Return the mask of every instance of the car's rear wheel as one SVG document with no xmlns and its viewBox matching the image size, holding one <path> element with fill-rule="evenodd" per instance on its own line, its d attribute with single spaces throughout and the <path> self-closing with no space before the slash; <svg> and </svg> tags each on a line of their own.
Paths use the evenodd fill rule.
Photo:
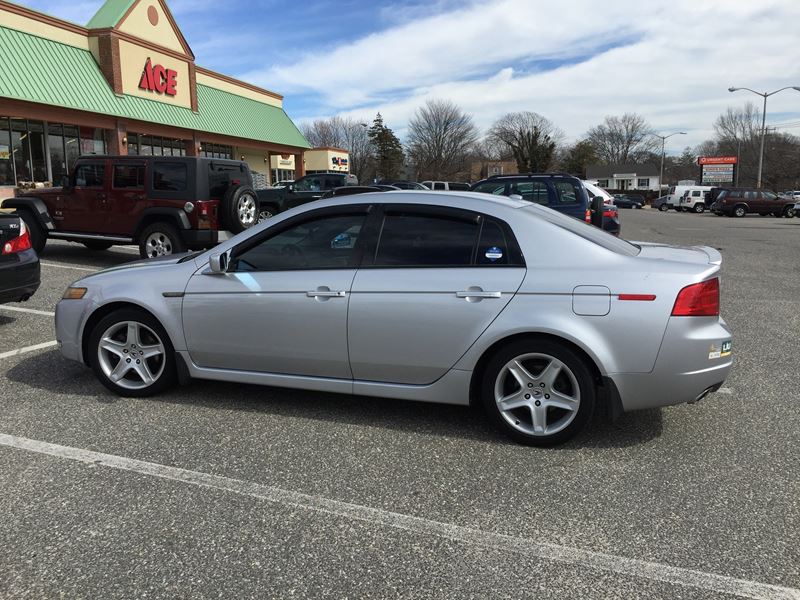
<svg viewBox="0 0 800 600">
<path fill-rule="evenodd" d="M 256 224 L 259 219 L 259 210 L 258 199 L 256 193 L 250 186 L 240 185 L 241 186 L 232 187 L 228 190 L 223 201 L 223 214 L 226 216 L 224 220 L 227 227 L 232 233 L 239 233 Z"/>
<path fill-rule="evenodd" d="M 664 212 L 668 211 L 669 207 L 665 204 L 663 204 L 659 206 L 659 211 Z"/>
<path fill-rule="evenodd" d="M 142 232 L 139 238 L 140 255 L 144 258 L 155 258 L 185 252 L 186 248 L 176 228 L 169 223 L 163 222 L 157 222 L 146 227 Z"/>
<path fill-rule="evenodd" d="M 45 247 L 47 240 L 47 233 L 41 226 L 33 213 L 29 210 L 23 210 L 18 211 L 19 216 L 25 224 L 28 230 L 32 247 L 37 254 L 41 254 Z"/>
<path fill-rule="evenodd" d="M 132 397 L 145 397 L 161 392 L 176 382 L 176 371 L 174 349 L 164 329 L 156 319 L 146 312 L 135 309 L 120 309 L 103 318 L 92 331 L 88 346 L 89 362 L 97 377 L 104 386 L 118 395 Z"/>
<path fill-rule="evenodd" d="M 783 216 L 787 218 L 794 218 L 796 214 L 795 208 L 791 206 L 787 206 L 783 212 Z"/>
<path fill-rule="evenodd" d="M 269 204 L 265 205 L 261 205 L 259 209 L 258 219 L 258 223 L 265 221 L 273 217 L 278 213 L 278 209 L 274 205 Z"/>
<path fill-rule="evenodd" d="M 694 210 L 695 213 L 700 214 L 704 212 L 705 210 L 705 205 L 700 203 L 699 203 L 695 205 Z"/>
<path fill-rule="evenodd" d="M 97 241 L 87 241 L 82 244 L 88 249 L 94 251 L 103 251 L 108 249 L 114 244 L 105 242 Z"/>
<path fill-rule="evenodd" d="M 523 444 L 538 446 L 553 446 L 569 440 L 585 427 L 593 411 L 595 403 L 595 391 L 590 371 L 582 359 L 567 347 L 553 341 L 534 338 L 513 343 L 502 349 L 490 359 L 485 372 L 481 390 L 484 407 L 491 420 L 510 437 Z"/>
<path fill-rule="evenodd" d="M 747 211 L 745 207 L 743 206 L 736 206 L 733 212 L 733 215 L 738 218 L 741 218 L 746 216 Z"/>
</svg>

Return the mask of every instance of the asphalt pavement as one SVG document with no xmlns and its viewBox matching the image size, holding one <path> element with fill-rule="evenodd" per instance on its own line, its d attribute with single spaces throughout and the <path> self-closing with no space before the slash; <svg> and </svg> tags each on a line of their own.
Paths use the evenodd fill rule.
<svg viewBox="0 0 800 600">
<path fill-rule="evenodd" d="M 0 306 L 0 598 L 800 598 L 800 399 L 797 352 L 800 329 L 800 220 L 749 216 L 743 219 L 622 209 L 623 237 L 647 241 L 715 246 L 723 255 L 722 312 L 733 331 L 734 369 L 724 388 L 696 405 L 627 414 L 613 424 L 598 416 L 587 431 L 566 446 L 544 450 L 514 445 L 492 429 L 479 412 L 464 408 L 200 381 L 152 399 L 122 399 L 108 393 L 85 367 L 63 360 L 55 347 L 51 312 L 65 287 L 84 273 L 137 258 L 130 247 L 94 253 L 76 244 L 52 243 L 43 254 L 43 287 L 28 303 Z"/>
</svg>

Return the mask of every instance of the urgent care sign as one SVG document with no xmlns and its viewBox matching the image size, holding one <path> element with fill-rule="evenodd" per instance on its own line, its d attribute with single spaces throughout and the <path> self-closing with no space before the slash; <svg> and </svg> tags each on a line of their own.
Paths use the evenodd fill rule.
<svg viewBox="0 0 800 600">
<path fill-rule="evenodd" d="M 174 56 L 159 52 L 154 49 L 138 45 L 125 40 L 120 40 L 120 63 L 122 75 L 123 93 L 165 103 L 191 108 L 191 94 L 188 62 L 181 60 Z"/>
</svg>

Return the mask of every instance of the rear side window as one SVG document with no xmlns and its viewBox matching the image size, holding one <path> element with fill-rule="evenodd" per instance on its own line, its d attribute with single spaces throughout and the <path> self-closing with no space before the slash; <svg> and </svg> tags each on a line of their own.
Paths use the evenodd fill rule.
<svg viewBox="0 0 800 600">
<path fill-rule="evenodd" d="M 188 166 L 184 163 L 155 162 L 153 165 L 153 189 L 161 191 L 186 191 L 188 183 Z"/>
<path fill-rule="evenodd" d="M 120 164 L 113 167 L 113 189 L 144 189 L 145 169 L 144 165 L 134 165 Z"/>
<path fill-rule="evenodd" d="M 102 188 L 104 185 L 105 164 L 101 163 L 85 163 L 78 166 L 75 173 L 75 186 L 86 188 Z"/>
<path fill-rule="evenodd" d="M 390 212 L 386 214 L 376 250 L 374 265 L 380 267 L 425 267 L 448 266 L 471 266 L 479 229 L 478 221 L 468 221 L 440 216 Z"/>
<path fill-rule="evenodd" d="M 510 265 L 512 260 L 510 244 L 505 233 L 499 224 L 492 220 L 486 219 L 482 226 L 476 257 L 476 265 Z"/>
<path fill-rule="evenodd" d="M 547 186 L 544 182 L 538 181 L 524 181 L 517 183 L 512 183 L 509 188 L 509 195 L 517 195 L 522 196 L 523 200 L 547 206 L 549 203 L 549 195 Z"/>
<path fill-rule="evenodd" d="M 745 193 L 745 199 L 748 200 L 753 200 L 757 199 L 758 195 L 758 192 L 754 191 L 749 191 Z"/>
<path fill-rule="evenodd" d="M 762 192 L 762 195 L 764 199 L 769 201 L 773 201 L 777 199 L 777 195 L 771 192 Z"/>
<path fill-rule="evenodd" d="M 433 185 L 433 190 L 445 190 L 445 184 L 442 182 L 434 182 Z"/>
<path fill-rule="evenodd" d="M 504 195 L 506 186 L 504 182 L 495 182 L 490 181 L 479 184 L 472 190 L 475 192 L 486 193 L 496 195 Z"/>
<path fill-rule="evenodd" d="M 457 191 L 468 191 L 470 186 L 468 185 L 470 184 L 454 182 L 456 183 L 450 183 L 449 186 L 450 190 Z"/>
<path fill-rule="evenodd" d="M 560 181 L 554 183 L 556 191 L 557 204 L 561 205 L 566 204 L 576 204 L 581 202 L 581 197 L 580 189 L 572 183 L 565 181 Z"/>
</svg>

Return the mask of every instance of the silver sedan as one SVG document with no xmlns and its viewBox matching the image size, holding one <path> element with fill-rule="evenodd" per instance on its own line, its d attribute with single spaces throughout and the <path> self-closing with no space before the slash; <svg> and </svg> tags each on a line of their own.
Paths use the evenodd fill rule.
<svg viewBox="0 0 800 600">
<path fill-rule="evenodd" d="M 627 243 L 579 221 L 528 202 L 482 194 L 397 191 L 319 201 L 279 215 L 203 253 L 140 262 L 89 275 L 70 286 L 56 310 L 57 337 L 64 357 L 88 364 L 106 387 L 123 396 L 149 396 L 196 378 L 451 404 L 481 403 L 490 419 L 515 440 L 532 445 L 554 445 L 575 436 L 598 408 L 611 413 L 697 401 L 722 385 L 731 367 L 731 333 L 719 315 L 719 253 L 711 248 Z"/>
</svg>

